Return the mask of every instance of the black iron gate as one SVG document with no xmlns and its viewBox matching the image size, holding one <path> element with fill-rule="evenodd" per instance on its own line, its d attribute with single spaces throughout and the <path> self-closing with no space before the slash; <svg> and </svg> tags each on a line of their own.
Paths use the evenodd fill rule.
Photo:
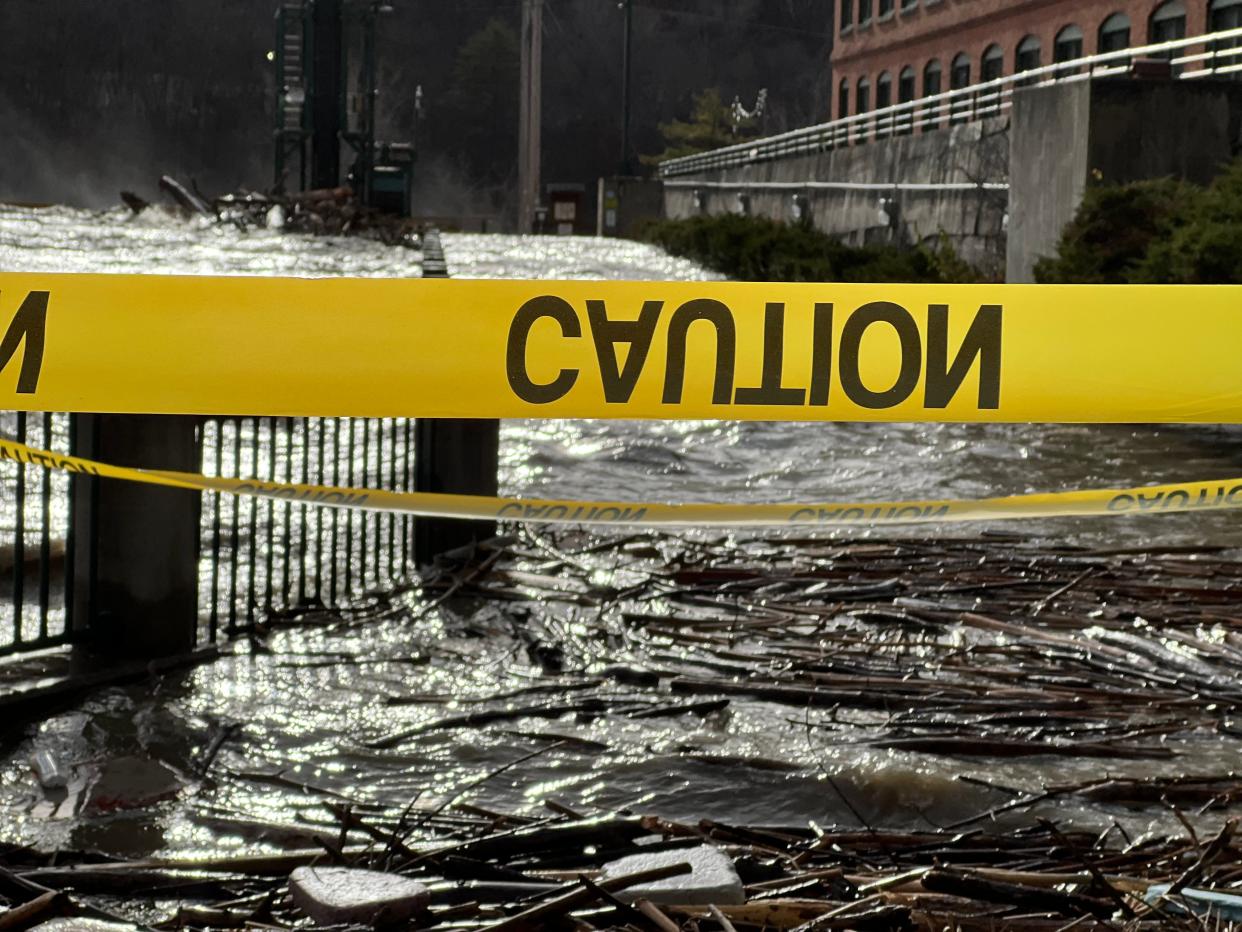
<svg viewBox="0 0 1242 932">
<path fill-rule="evenodd" d="M 0 655 L 29 651 L 66 644 L 73 634 L 65 594 L 72 589 L 69 524 L 71 483 L 67 474 L 0 459 Z M 68 452 L 71 442 L 71 419 L 68 415 L 36 414 L 0 412 L 0 435 L 41 448 Z"/>
</svg>

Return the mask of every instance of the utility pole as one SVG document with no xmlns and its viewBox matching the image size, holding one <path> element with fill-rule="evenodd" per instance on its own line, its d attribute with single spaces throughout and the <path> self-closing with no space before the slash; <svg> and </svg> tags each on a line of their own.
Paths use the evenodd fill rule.
<svg viewBox="0 0 1242 932">
<path fill-rule="evenodd" d="M 523 0 L 522 8 L 519 143 L 519 198 L 518 233 L 531 233 L 540 191 L 541 132 L 542 34 L 543 0 Z"/>
<path fill-rule="evenodd" d="M 620 169 L 620 174 L 625 177 L 634 174 L 630 151 L 631 74 L 632 26 L 632 0 L 620 0 L 624 13 L 623 55 L 622 70 L 622 135 Z"/>
</svg>

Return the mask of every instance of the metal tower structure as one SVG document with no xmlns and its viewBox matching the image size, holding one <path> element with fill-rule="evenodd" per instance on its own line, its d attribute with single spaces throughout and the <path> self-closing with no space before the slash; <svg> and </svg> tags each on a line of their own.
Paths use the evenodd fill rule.
<svg viewBox="0 0 1242 932">
<path fill-rule="evenodd" d="M 335 188 L 342 183 L 342 143 L 352 156 L 347 179 L 361 203 L 408 215 L 414 147 L 407 143 L 377 143 L 376 138 L 376 102 L 378 94 L 377 32 L 380 17 L 393 8 L 383 0 L 283 0 L 277 10 L 277 43 L 275 57 L 277 75 L 275 181 L 277 189 Z"/>
</svg>

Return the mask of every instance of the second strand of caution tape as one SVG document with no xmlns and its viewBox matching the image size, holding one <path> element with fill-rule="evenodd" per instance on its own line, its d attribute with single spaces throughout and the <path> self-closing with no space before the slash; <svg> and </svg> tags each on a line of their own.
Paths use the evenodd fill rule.
<svg viewBox="0 0 1242 932">
<path fill-rule="evenodd" d="M 768 526 L 900 525 L 933 522 L 965 522 L 987 520 L 1191 512 L 1242 508 L 1242 478 L 1225 479 L 1124 488 L 1083 490 L 966 500 L 923 500 L 850 503 L 727 504 L 676 504 L 511 498 L 334 487 L 205 476 L 191 473 L 123 467 L 47 451 L 0 438 L 0 462 L 21 463 L 73 473 L 185 489 L 260 497 L 294 503 L 438 517 L 540 523 L 664 526 Z"/>
</svg>

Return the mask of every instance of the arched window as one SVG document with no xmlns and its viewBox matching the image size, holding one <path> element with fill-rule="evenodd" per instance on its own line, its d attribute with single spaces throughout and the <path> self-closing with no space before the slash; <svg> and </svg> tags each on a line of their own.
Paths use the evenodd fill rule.
<svg viewBox="0 0 1242 932">
<path fill-rule="evenodd" d="M 1186 30 L 1186 9 L 1183 0 L 1167 0 L 1152 13 L 1149 26 L 1149 40 L 1152 44 L 1185 38 Z"/>
<path fill-rule="evenodd" d="M 963 52 L 957 55 L 951 63 L 950 80 L 950 90 L 957 90 L 969 87 L 971 83 L 971 58 Z M 961 122 L 968 118 L 971 106 L 970 94 L 962 94 L 952 97 L 950 107 L 950 122 Z"/>
<path fill-rule="evenodd" d="M 1217 72 L 1224 71 L 1225 75 L 1231 78 L 1242 76 L 1242 52 L 1232 51 L 1242 47 L 1242 39 L 1227 39 L 1211 43 L 1212 58 L 1211 65 Z M 1209 29 L 1213 32 L 1236 28 L 1242 25 L 1242 0 L 1211 0 L 1209 7 Z"/>
<path fill-rule="evenodd" d="M 1082 29 L 1073 23 L 1061 29 L 1056 35 L 1054 43 L 1054 63 L 1066 62 L 1082 57 L 1084 36 Z"/>
<path fill-rule="evenodd" d="M 1100 53 L 1114 52 L 1129 48 L 1131 24 L 1129 17 L 1124 13 L 1118 12 L 1111 15 L 1104 20 L 1099 29 L 1098 48 Z M 1117 62 L 1109 62 L 1110 67 L 1122 64 L 1125 60 L 1120 58 Z"/>
<path fill-rule="evenodd" d="M 866 76 L 858 79 L 855 92 L 855 115 L 861 115 L 870 111 L 870 83 Z M 856 124 L 856 139 L 865 140 L 868 135 L 866 121 Z"/>
<path fill-rule="evenodd" d="M 841 119 L 849 116 L 849 83 L 848 79 L 842 79 L 839 85 L 836 119 Z"/>
<path fill-rule="evenodd" d="M 1015 57 L 1015 73 L 1020 73 L 1032 70 L 1041 66 L 1041 45 L 1039 39 L 1032 35 L 1028 35 L 1017 45 Z M 1017 86 L 1027 86 L 1034 82 L 1032 78 L 1024 81 L 1017 82 Z"/>
<path fill-rule="evenodd" d="M 854 7 L 855 0 L 841 0 L 840 13 L 840 31 L 843 32 L 852 27 Z"/>
<path fill-rule="evenodd" d="M 1148 30 L 1149 40 L 1152 44 L 1172 41 L 1185 38 L 1186 32 L 1186 9 L 1183 0 L 1168 0 L 1154 11 L 1150 19 Z M 1170 51 L 1154 53 L 1153 57 L 1168 59 L 1174 58 L 1177 53 Z M 1174 74 L 1180 71 L 1180 67 L 1174 66 Z"/>
<path fill-rule="evenodd" d="M 985 83 L 997 80 L 1004 75 L 1004 52 L 1000 44 L 992 44 L 984 52 L 980 61 L 980 80 Z M 980 93 L 979 105 L 981 114 L 987 115 L 999 112 L 1001 97 L 1001 87 L 984 88 Z"/>
<path fill-rule="evenodd" d="M 872 0 L 858 0 L 858 15 L 857 19 L 859 27 L 868 25 L 872 18 Z"/>
<path fill-rule="evenodd" d="M 1081 58 L 1083 54 L 1084 36 L 1082 29 L 1073 23 L 1061 29 L 1057 34 L 1054 40 L 1053 59 L 1055 63 L 1062 63 Z M 1079 69 L 1075 68 L 1057 69 L 1056 74 L 1058 78 L 1077 73 Z"/>
<path fill-rule="evenodd" d="M 892 77 L 886 70 L 879 75 L 876 85 L 876 110 L 882 110 L 892 105 Z M 891 114 L 877 116 L 875 123 L 875 138 L 883 138 L 891 133 L 893 118 Z"/>
<path fill-rule="evenodd" d="M 916 93 L 916 77 L 914 68 L 911 66 L 906 66 L 899 72 L 898 85 L 898 102 L 903 104 L 913 101 Z"/>
<path fill-rule="evenodd" d="M 909 104 L 914 100 L 916 92 L 916 75 L 913 66 L 905 66 L 899 73 L 898 81 L 897 104 Z M 906 135 L 912 132 L 914 117 L 913 108 L 899 114 L 897 120 L 897 127 L 900 134 Z"/>
<path fill-rule="evenodd" d="M 1002 77 L 1004 72 L 1004 52 L 1000 45 L 992 44 L 986 49 L 981 58 L 980 80 L 986 82 Z"/>
<path fill-rule="evenodd" d="M 1236 28 L 1242 25 L 1242 0 L 1211 0 L 1209 7 L 1209 25 L 1210 31 L 1221 31 Z"/>
<path fill-rule="evenodd" d="M 939 95 L 942 89 L 942 70 L 939 61 L 934 59 L 926 63 L 923 74 L 923 97 L 929 97 Z M 924 112 L 924 131 L 938 128 L 943 101 L 935 101 L 928 104 Z"/>
</svg>

